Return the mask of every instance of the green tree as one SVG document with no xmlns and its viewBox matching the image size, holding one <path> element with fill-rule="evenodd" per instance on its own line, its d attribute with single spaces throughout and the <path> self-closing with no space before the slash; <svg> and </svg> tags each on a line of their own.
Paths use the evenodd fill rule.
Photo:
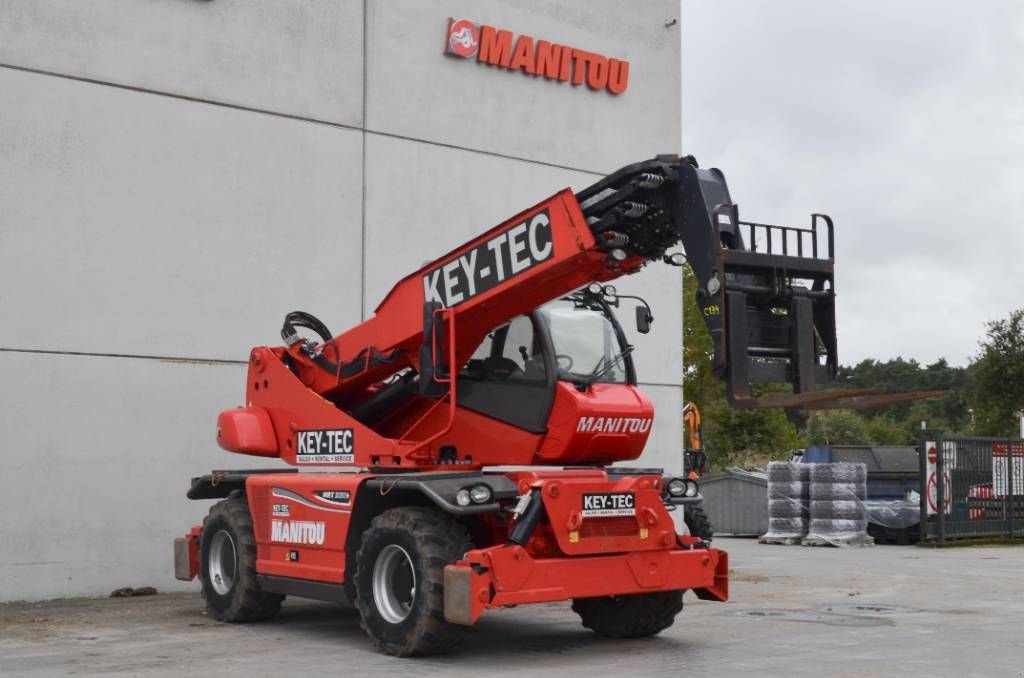
<svg viewBox="0 0 1024 678">
<path fill-rule="evenodd" d="M 1024 406 L 1024 308 L 1011 313 L 1008 318 L 987 323 L 986 337 L 980 342 L 980 350 L 971 369 L 972 389 L 977 433 L 982 435 L 1001 436 L 1014 436 L 1019 434 L 1017 414 Z"/>
<path fill-rule="evenodd" d="M 885 362 L 869 359 L 852 366 L 841 366 L 839 378 L 844 387 L 857 388 L 878 388 L 893 392 L 949 390 L 949 395 L 909 402 L 858 412 L 868 423 L 875 422 L 868 430 L 875 444 L 896 444 L 887 442 L 894 439 L 895 430 L 890 424 L 902 430 L 901 444 L 913 444 L 922 420 L 930 426 L 943 428 L 949 431 L 968 431 L 970 424 L 970 410 L 967 399 L 968 369 L 949 365 L 942 357 L 934 363 L 922 367 L 916 360 L 905 360 L 899 357 Z"/>
<path fill-rule="evenodd" d="M 851 445 L 867 445 L 873 442 L 869 433 L 868 426 L 864 419 L 856 413 L 846 410 L 827 410 L 816 412 L 809 417 L 806 434 L 807 444 Z"/>
<path fill-rule="evenodd" d="M 865 423 L 868 437 L 872 444 L 879 445 L 912 445 L 916 443 L 915 435 L 906 422 L 900 422 L 885 415 L 868 419 Z"/>
</svg>

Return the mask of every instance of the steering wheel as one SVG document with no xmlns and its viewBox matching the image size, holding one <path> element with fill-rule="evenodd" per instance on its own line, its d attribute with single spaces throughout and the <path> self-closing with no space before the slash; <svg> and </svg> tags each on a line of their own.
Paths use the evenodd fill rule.
<svg viewBox="0 0 1024 678">
<path fill-rule="evenodd" d="M 574 362 L 572 356 L 565 354 L 556 354 L 555 356 L 557 365 L 559 369 L 563 369 L 566 371 L 570 371 L 572 367 Z M 562 361 L 566 361 L 568 364 L 563 366 Z"/>
</svg>

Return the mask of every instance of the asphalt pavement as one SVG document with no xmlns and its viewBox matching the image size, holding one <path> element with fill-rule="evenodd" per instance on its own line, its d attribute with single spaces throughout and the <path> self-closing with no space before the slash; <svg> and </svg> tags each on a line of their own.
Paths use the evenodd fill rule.
<svg viewBox="0 0 1024 678">
<path fill-rule="evenodd" d="M 761 545 L 750 539 L 716 539 L 716 545 L 730 552 L 732 572 L 730 603 L 701 602 L 688 592 L 685 608 L 673 626 L 656 638 L 627 641 L 601 639 L 582 627 L 567 604 L 530 606 L 487 612 L 457 652 L 441 657 L 398 659 L 377 654 L 359 628 L 357 613 L 349 607 L 289 599 L 279 617 L 271 622 L 248 625 L 220 624 L 205 615 L 199 592 L 116 599 L 83 599 L 0 605 L 0 676 L 98 675 L 165 676 L 333 675 L 472 676 L 520 675 L 661 676 L 698 672 L 719 676 L 1024 676 L 1024 547 L 975 547 L 938 550 L 908 546 L 880 546 L 847 549 Z"/>
</svg>

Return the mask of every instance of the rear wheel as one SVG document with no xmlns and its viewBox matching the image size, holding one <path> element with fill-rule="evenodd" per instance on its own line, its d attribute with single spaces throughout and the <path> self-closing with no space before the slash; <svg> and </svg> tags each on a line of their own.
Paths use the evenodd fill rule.
<svg viewBox="0 0 1024 678">
<path fill-rule="evenodd" d="M 388 510 L 373 519 L 369 528 L 364 532 L 356 560 L 355 587 L 355 604 L 360 613 L 362 626 L 380 651 L 397 656 L 423 655 L 447 652 L 463 639 L 469 627 L 448 622 L 444 616 L 444 567 L 460 559 L 472 546 L 465 527 L 447 515 L 433 508 L 419 507 L 402 507 Z"/>
<path fill-rule="evenodd" d="M 264 592 L 258 582 L 256 572 L 256 547 L 251 516 L 245 499 L 231 498 L 213 505 L 203 525 L 200 549 L 200 576 L 203 594 L 209 614 L 219 621 L 232 622 L 247 622 L 271 618 L 278 613 L 284 596 Z"/>
<path fill-rule="evenodd" d="M 654 593 L 594 598 L 575 598 L 571 608 L 580 616 L 583 626 L 602 636 L 614 638 L 637 638 L 655 635 L 673 624 L 675 617 L 683 609 L 683 591 L 665 591 Z"/>
</svg>

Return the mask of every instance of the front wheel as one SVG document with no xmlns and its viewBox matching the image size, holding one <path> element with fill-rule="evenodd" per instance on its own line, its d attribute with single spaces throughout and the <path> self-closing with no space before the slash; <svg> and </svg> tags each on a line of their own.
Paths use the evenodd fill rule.
<svg viewBox="0 0 1024 678">
<path fill-rule="evenodd" d="M 712 541 L 713 535 L 713 529 L 710 521 L 707 515 L 700 506 L 686 506 L 684 513 L 684 521 L 689 531 L 690 535 L 697 537 L 706 542 Z"/>
<path fill-rule="evenodd" d="M 590 629 L 599 635 L 612 638 L 635 638 L 653 636 L 672 625 L 676 616 L 683 609 L 683 590 L 642 594 L 574 599 L 572 609 L 580 616 L 583 626 Z"/>
<path fill-rule="evenodd" d="M 447 515 L 435 509 L 422 507 L 402 507 L 388 510 L 373 519 L 369 528 L 364 532 L 356 560 L 355 587 L 355 604 L 361 614 L 361 625 L 379 650 L 397 656 L 437 654 L 449 651 L 463 639 L 469 627 L 448 622 L 444 616 L 444 567 L 462 558 L 465 553 L 473 548 L 465 527 Z"/>
</svg>

